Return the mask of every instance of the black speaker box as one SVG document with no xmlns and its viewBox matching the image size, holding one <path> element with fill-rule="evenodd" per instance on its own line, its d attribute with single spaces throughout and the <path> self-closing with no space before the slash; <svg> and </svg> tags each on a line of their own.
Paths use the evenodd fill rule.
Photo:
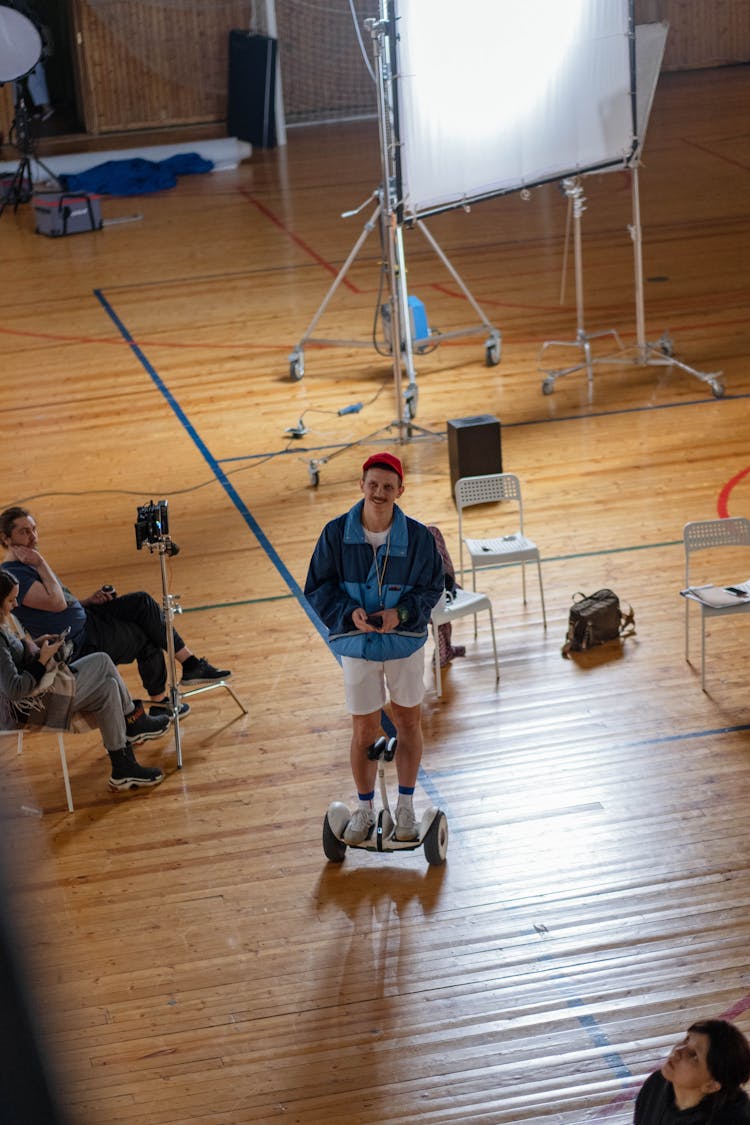
<svg viewBox="0 0 750 1125">
<path fill-rule="evenodd" d="M 261 147 L 272 148 L 277 144 L 275 113 L 275 101 L 277 40 L 269 37 L 235 29 L 229 31 L 229 61 L 227 134 Z"/>
<path fill-rule="evenodd" d="M 481 415 L 447 421 L 447 431 L 451 486 L 451 493 L 454 493 L 456 481 L 462 477 L 486 475 L 502 472 L 501 433 L 501 423 L 496 417 L 489 415 Z"/>
</svg>

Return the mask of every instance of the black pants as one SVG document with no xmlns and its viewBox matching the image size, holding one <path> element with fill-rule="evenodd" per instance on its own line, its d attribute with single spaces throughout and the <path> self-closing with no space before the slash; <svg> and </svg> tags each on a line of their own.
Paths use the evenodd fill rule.
<svg viewBox="0 0 750 1125">
<path fill-rule="evenodd" d="M 105 652 L 116 664 L 126 664 L 136 661 L 145 690 L 149 696 L 159 696 L 165 692 L 167 679 L 167 672 L 164 652 L 167 646 L 166 628 L 162 611 L 157 602 L 146 592 L 135 592 L 120 596 L 102 604 L 85 607 L 86 626 L 81 645 L 75 655 L 80 656 L 95 652 Z M 184 647 L 184 641 L 173 629 L 175 653 Z"/>
</svg>

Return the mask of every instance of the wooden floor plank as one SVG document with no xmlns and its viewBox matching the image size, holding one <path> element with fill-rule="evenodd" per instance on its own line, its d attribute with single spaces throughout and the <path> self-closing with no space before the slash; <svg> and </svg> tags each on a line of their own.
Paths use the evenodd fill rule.
<svg viewBox="0 0 750 1125">
<path fill-rule="evenodd" d="M 576 311 L 571 272 L 561 299 L 566 203 L 555 184 L 432 218 L 426 225 L 504 336 L 501 364 L 485 367 L 482 335 L 450 340 L 417 359 L 420 434 L 397 448 L 406 466 L 405 510 L 442 528 L 455 562 L 459 552 L 445 422 L 490 412 L 502 421 L 503 466 L 523 479 L 527 529 L 542 550 L 547 631 L 534 573 L 523 605 L 519 570 L 483 570 L 476 581 L 494 605 L 501 676 L 496 686 L 487 622 L 453 626 L 467 653 L 445 671 L 439 700 L 426 664 L 425 755 L 416 800 L 445 809 L 451 831 L 447 866 L 431 870 L 420 853 L 382 857 L 350 851 L 340 869 L 322 855 L 322 817 L 331 799 L 354 800 L 339 668 L 300 598 L 310 554 L 323 523 L 353 504 L 363 455 L 395 438 L 392 363 L 369 344 L 381 277 L 376 232 L 367 240 L 315 334 L 364 346 L 308 346 L 303 380 L 289 380 L 289 360 L 370 212 L 343 221 L 340 214 L 368 198 L 380 175 L 374 122 L 293 130 L 286 150 L 257 150 L 237 171 L 183 179 L 174 191 L 139 199 L 142 221 L 55 242 L 35 235 L 30 207 L 3 214 L 4 503 L 28 503 L 40 523 L 42 551 L 79 596 L 104 583 L 162 596 L 159 560 L 134 546 L 136 505 L 166 496 L 179 552 L 167 574 L 185 609 L 178 628 L 197 653 L 231 669 L 246 716 L 223 691 L 196 697 L 182 729 L 184 769 L 177 771 L 173 740 L 138 750 L 168 773 L 158 790 L 126 797 L 106 792 L 107 762 L 95 734 L 66 739 L 76 813 L 67 815 L 55 738 L 0 739 L 11 906 L 30 966 L 50 1055 L 75 1125 L 227 1125 L 302 1124 L 626 1125 L 638 1086 L 692 1019 L 725 1014 L 750 1031 L 746 812 L 750 789 L 746 658 L 749 621 L 738 617 L 708 623 L 706 689 L 701 692 L 699 612 L 691 606 L 689 664 L 685 659 L 683 523 L 748 510 L 750 231 L 747 209 L 750 92 L 744 67 L 661 77 L 641 171 L 647 339 L 671 333 L 678 357 L 698 372 L 724 371 L 724 397 L 680 366 L 596 362 L 590 394 L 585 371 L 561 377 L 545 396 L 539 354 L 546 341 L 575 339 Z M 587 175 L 583 243 L 586 328 L 635 342 L 630 190 L 624 175 Z M 566 661 L 561 654 L 572 595 L 610 586 L 635 610 L 636 635 Z M 405 232 L 410 288 L 441 332 L 475 326 L 473 312 L 419 231 Z M 705 582 L 747 579 L 750 559 L 701 558 Z M 103 199 L 107 218 L 129 211 L 127 200 Z M 594 342 L 598 362 L 613 347 L 610 335 Z"/>
</svg>

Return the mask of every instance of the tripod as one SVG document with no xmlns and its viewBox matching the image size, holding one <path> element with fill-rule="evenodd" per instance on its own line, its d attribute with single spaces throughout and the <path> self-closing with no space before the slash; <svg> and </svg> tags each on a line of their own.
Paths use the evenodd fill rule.
<svg viewBox="0 0 750 1125">
<path fill-rule="evenodd" d="M 166 564 L 166 557 L 178 553 L 169 535 L 160 535 L 155 542 L 148 541 L 147 545 L 150 552 L 156 551 L 159 556 L 163 597 L 163 608 L 166 631 L 167 655 L 168 705 L 173 721 L 177 768 L 181 769 L 183 765 L 179 713 L 182 698 L 202 693 L 219 688 L 224 688 L 230 693 L 243 714 L 248 714 L 247 709 L 227 682 L 223 680 L 197 687 L 183 693 L 179 692 L 176 669 L 173 622 L 175 615 L 183 612 L 178 595 L 170 593 Z"/>
<path fill-rule="evenodd" d="M 8 205 L 12 205 L 15 213 L 20 205 L 26 203 L 31 199 L 33 188 L 32 160 L 43 169 L 54 183 L 59 187 L 59 181 L 51 170 L 35 155 L 35 143 L 32 135 L 30 118 L 23 91 L 20 82 L 15 82 L 15 115 L 9 131 L 9 139 L 21 154 L 21 158 L 9 185 L 0 201 L 0 218 Z"/>
<path fill-rule="evenodd" d="M 636 320 L 636 345 L 624 348 L 617 332 L 611 329 L 592 334 L 586 333 L 583 323 L 583 281 L 581 223 L 585 199 L 579 177 L 564 179 L 561 184 L 572 211 L 574 236 L 574 264 L 577 316 L 577 332 L 575 341 L 546 341 L 540 350 L 538 368 L 546 377 L 541 385 L 544 395 L 551 394 L 557 379 L 583 369 L 587 371 L 589 403 L 592 399 L 593 385 L 593 365 L 598 364 L 676 367 L 709 385 L 715 397 L 722 398 L 725 390 L 721 372 L 702 372 L 674 357 L 672 340 L 668 332 L 663 332 L 656 344 L 649 343 L 646 338 L 642 243 L 638 165 L 636 159 L 630 167 L 631 181 L 632 225 L 629 229 L 634 249 Z M 553 369 L 542 366 L 542 357 L 548 347 L 578 347 L 582 360 L 568 367 Z M 604 336 L 612 336 L 616 343 L 617 351 L 596 357 L 592 357 L 590 340 Z"/>
<path fill-rule="evenodd" d="M 565 368 L 557 369 L 542 368 L 540 361 L 539 367 L 547 376 L 542 385 L 543 393 L 548 395 L 552 392 L 556 379 L 585 368 L 587 374 L 589 401 L 591 401 L 593 386 L 593 364 L 598 361 L 592 357 L 591 341 L 596 338 L 611 336 L 615 340 L 618 350 L 623 350 L 619 335 L 614 329 L 610 329 L 591 334 L 587 333 L 584 326 L 584 314 L 581 217 L 585 210 L 583 188 L 579 177 L 571 177 L 562 180 L 562 189 L 569 202 L 569 215 L 572 212 L 577 322 L 576 338 L 572 341 L 551 340 L 544 343 L 540 351 L 540 360 L 547 348 L 573 347 L 581 352 L 581 361 Z"/>
</svg>

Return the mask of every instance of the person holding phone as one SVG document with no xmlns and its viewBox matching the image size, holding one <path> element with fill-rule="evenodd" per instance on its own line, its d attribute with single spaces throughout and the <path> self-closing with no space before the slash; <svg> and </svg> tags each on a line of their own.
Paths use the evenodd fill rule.
<svg viewBox="0 0 750 1125">
<path fill-rule="evenodd" d="M 35 519 L 27 509 L 14 505 L 0 513 L 0 541 L 7 552 L 3 566 L 15 576 L 20 588 L 17 617 L 26 630 L 34 635 L 57 632 L 70 625 L 75 657 L 97 652 L 107 653 L 115 664 L 137 663 L 143 685 L 151 701 L 150 713 L 159 717 L 172 711 L 166 697 L 167 670 L 164 652 L 168 644 L 163 612 L 151 594 L 141 591 L 119 595 L 112 585 L 103 585 L 89 597 L 79 600 L 64 586 L 38 548 L 38 529 Z M 181 667 L 181 683 L 187 686 L 229 679 L 230 669 L 220 669 L 194 654 L 173 628 L 175 659 Z M 180 705 L 179 716 L 184 719 L 191 708 L 184 700 Z"/>
<path fill-rule="evenodd" d="M 87 655 L 69 664 L 71 673 L 56 691 L 57 679 L 43 693 L 37 693 L 41 680 L 50 669 L 64 642 L 64 635 L 45 635 L 34 640 L 24 633 L 14 616 L 19 590 L 15 576 L 0 569 L 0 728 L 6 730 L 49 726 L 58 729 L 69 729 L 74 714 L 81 713 L 91 717 L 98 727 L 111 762 L 110 790 L 124 790 L 155 786 L 165 778 L 162 769 L 142 766 L 134 756 L 133 746 L 144 741 L 161 737 L 169 729 L 170 717 L 147 715 L 140 701 L 133 701 L 115 666 L 105 653 Z"/>
<path fill-rule="evenodd" d="M 363 843 L 375 826 L 374 795 L 377 762 L 369 760 L 367 750 L 381 734 L 381 713 L 389 694 L 391 714 L 397 731 L 398 745 L 395 761 L 400 793 L 395 812 L 395 838 L 406 841 L 418 838 L 418 824 L 412 801 L 422 754 L 421 706 L 424 694 L 424 652 L 431 612 L 445 590 L 443 564 L 432 535 L 425 525 L 405 515 L 395 502 L 404 492 L 402 463 L 393 453 L 385 452 L 372 455 L 363 463 L 360 487 L 362 497 L 352 509 L 325 525 L 311 559 L 304 591 L 309 603 L 328 630 L 328 645 L 341 660 L 347 709 L 352 717 L 351 766 L 359 801 L 343 834 L 347 844 Z"/>
</svg>

